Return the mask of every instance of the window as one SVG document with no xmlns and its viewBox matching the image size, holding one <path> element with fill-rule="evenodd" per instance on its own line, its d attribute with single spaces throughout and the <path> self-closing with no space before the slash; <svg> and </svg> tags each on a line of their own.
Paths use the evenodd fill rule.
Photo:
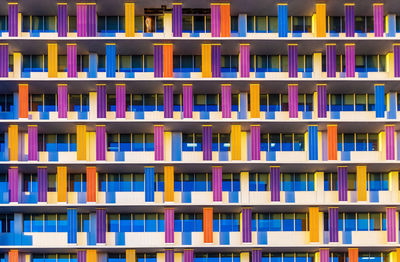
<svg viewBox="0 0 400 262">
<path fill-rule="evenodd" d="M 99 179 L 98 186 L 99 184 L 99 191 L 104 192 L 144 192 L 144 174 L 136 173 L 132 174 L 128 173 L 122 174 L 107 174 L 103 173 L 98 175 Z"/>
<path fill-rule="evenodd" d="M 23 232 L 67 232 L 67 214 L 23 214 Z"/>
<path fill-rule="evenodd" d="M 341 29 L 344 25 L 344 17 L 336 16 L 330 16 L 328 17 L 329 21 L 329 33 L 341 33 L 345 31 Z"/>
<path fill-rule="evenodd" d="M 68 192 L 86 192 L 86 174 L 79 173 L 77 174 L 69 174 L 68 177 L 69 181 L 68 182 Z"/>
<path fill-rule="evenodd" d="M 203 219 L 203 215 L 201 214 L 181 213 L 175 213 L 174 226 L 175 233 L 176 232 L 202 232 L 203 230 L 203 225 L 202 221 Z"/>
<path fill-rule="evenodd" d="M 230 134 L 213 134 L 212 139 L 212 151 L 228 152 L 230 149 Z"/>
<path fill-rule="evenodd" d="M 337 191 L 338 189 L 338 180 L 337 173 L 326 173 L 325 171 L 324 176 L 324 191 Z"/>
<path fill-rule="evenodd" d="M 3 233 L 12 232 L 14 231 L 14 215 L 12 214 L 1 214 L 0 217 L 0 221 L 1 225 L 0 225 L 2 234 Z"/>
<path fill-rule="evenodd" d="M 264 151 L 272 151 L 270 152 L 279 151 L 304 151 L 304 135 L 302 134 L 261 134 L 261 150 Z"/>
<path fill-rule="evenodd" d="M 265 173 L 250 173 L 249 176 L 249 190 L 252 191 L 269 191 L 269 174 Z"/>
<path fill-rule="evenodd" d="M 76 112 L 88 112 L 89 110 L 89 95 L 87 94 L 69 94 L 69 111 Z"/>
<path fill-rule="evenodd" d="M 387 191 L 388 189 L 388 185 L 389 177 L 388 173 L 369 173 L 369 177 L 367 189 L 371 191 Z"/>
<path fill-rule="evenodd" d="M 314 191 L 314 174 L 312 173 L 282 173 L 281 176 L 282 190 L 285 191 Z"/>
<path fill-rule="evenodd" d="M 214 213 L 213 224 L 213 231 L 216 232 L 239 232 L 240 230 L 240 215 L 237 213 Z"/>
<path fill-rule="evenodd" d="M 306 213 L 252 213 L 252 231 L 264 232 L 267 231 L 308 231 L 308 217 Z"/>
<path fill-rule="evenodd" d="M 240 173 L 223 173 L 222 176 L 222 190 L 225 191 L 232 192 L 236 191 L 240 191 Z"/>
<path fill-rule="evenodd" d="M 41 151 L 58 152 L 72 152 L 77 150 L 76 139 L 76 134 L 39 134 L 38 137 L 38 151 L 43 152 Z"/>
<path fill-rule="evenodd" d="M 14 105 L 14 98 L 12 94 L 3 94 L 1 95 L 0 96 L 0 112 L 8 112 L 12 111 L 12 109 Z"/>
<path fill-rule="evenodd" d="M 182 151 L 202 151 L 202 134 L 183 134 L 182 137 Z"/>
<path fill-rule="evenodd" d="M 378 149 L 378 134 L 373 134 L 367 133 L 365 134 L 338 134 L 338 151 L 377 151 Z"/>
<path fill-rule="evenodd" d="M 77 232 L 89 232 L 90 228 L 90 219 L 89 214 L 77 214 Z"/>
<path fill-rule="evenodd" d="M 23 192 L 38 192 L 38 187 L 37 174 L 24 174 L 23 177 Z"/>
</svg>

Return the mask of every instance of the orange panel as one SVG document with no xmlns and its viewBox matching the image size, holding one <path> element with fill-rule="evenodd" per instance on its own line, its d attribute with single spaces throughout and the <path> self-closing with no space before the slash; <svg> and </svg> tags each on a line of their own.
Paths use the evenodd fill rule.
<svg viewBox="0 0 400 262">
<path fill-rule="evenodd" d="M 349 248 L 348 250 L 349 262 L 358 262 L 358 248 Z"/>
<path fill-rule="evenodd" d="M 96 175 L 96 167 L 87 167 L 86 169 L 87 187 L 87 201 L 90 202 L 96 202 L 96 194 L 97 196 L 96 183 L 97 180 Z"/>
<path fill-rule="evenodd" d="M 19 118 L 28 118 L 28 84 L 19 84 Z"/>
<path fill-rule="evenodd" d="M 173 45 L 171 44 L 164 44 L 163 47 L 163 67 L 164 77 L 173 77 Z"/>
<path fill-rule="evenodd" d="M 213 208 L 203 208 L 203 227 L 204 239 L 204 243 L 213 243 Z"/>
<path fill-rule="evenodd" d="M 327 128 L 328 147 L 328 160 L 337 160 L 337 125 L 328 125 Z"/>
<path fill-rule="evenodd" d="M 165 202 L 173 202 L 174 200 L 174 167 L 172 166 L 165 166 L 164 169 L 164 177 L 165 189 L 164 198 Z"/>
<path fill-rule="evenodd" d="M 310 242 L 319 242 L 319 208 L 317 207 L 309 207 L 309 214 L 310 232 Z"/>
<path fill-rule="evenodd" d="M 230 37 L 231 27 L 230 5 L 229 3 L 223 3 L 225 4 L 221 4 L 220 8 L 221 12 L 221 37 Z"/>
<path fill-rule="evenodd" d="M 8 261 L 11 262 L 18 262 L 18 250 L 10 250 L 8 254 L 9 256 L 9 257 Z"/>
</svg>

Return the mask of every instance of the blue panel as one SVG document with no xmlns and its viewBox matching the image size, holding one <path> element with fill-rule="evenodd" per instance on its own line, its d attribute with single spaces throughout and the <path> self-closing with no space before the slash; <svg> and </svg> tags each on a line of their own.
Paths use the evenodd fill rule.
<svg viewBox="0 0 400 262">
<path fill-rule="evenodd" d="M 8 204 L 9 202 L 9 195 L 8 191 L 6 192 L 0 192 L 0 204 Z M 4 160 L 0 158 L 1 161 L 6 161 L 8 160 Z"/>
<path fill-rule="evenodd" d="M 295 192 L 293 191 L 285 191 L 285 199 L 286 203 L 295 203 Z"/>
<path fill-rule="evenodd" d="M 78 119 L 81 120 L 87 120 L 88 118 L 88 112 L 78 112 Z"/>
<path fill-rule="evenodd" d="M 96 236 L 97 238 L 96 227 L 96 213 L 90 213 L 90 229 L 87 236 L 87 244 L 90 245 L 96 245 L 96 240 L 97 242 Z"/>
<path fill-rule="evenodd" d="M 221 72 L 221 77 L 224 78 L 237 78 L 237 72 Z"/>
<path fill-rule="evenodd" d="M 255 77 L 258 78 L 265 78 L 265 72 L 255 72 Z"/>
<path fill-rule="evenodd" d="M 278 5 L 278 36 L 281 37 L 287 37 L 288 35 L 288 23 L 287 25 L 288 18 L 287 5 Z"/>
<path fill-rule="evenodd" d="M 191 72 L 174 72 L 173 74 L 174 78 L 190 78 L 191 74 Z"/>
<path fill-rule="evenodd" d="M 73 244 L 77 243 L 77 210 L 75 209 L 67 209 L 68 230 L 68 242 L 69 244 Z"/>
<path fill-rule="evenodd" d="M 379 118 L 383 118 L 385 115 L 385 96 L 384 85 L 375 85 L 375 105 L 376 117 Z"/>
<path fill-rule="evenodd" d="M 135 114 L 135 119 L 144 119 L 144 112 L 142 111 L 136 111 Z"/>
<path fill-rule="evenodd" d="M 115 152 L 115 161 L 125 161 L 125 152 Z"/>
<path fill-rule="evenodd" d="M 389 37 L 395 37 L 396 31 L 396 15 L 392 14 L 388 14 L 387 16 L 388 22 L 387 34 L 385 34 Z"/>
<path fill-rule="evenodd" d="M 106 192 L 106 203 L 115 203 L 116 201 L 116 193 L 114 192 Z"/>
<path fill-rule="evenodd" d="M 229 156 L 228 151 L 220 151 L 219 154 L 219 161 L 227 161 L 229 160 Z"/>
<path fill-rule="evenodd" d="M 143 37 L 153 37 L 153 33 L 143 33 Z"/>
<path fill-rule="evenodd" d="M 342 151 L 341 154 L 341 161 L 350 161 L 351 159 L 351 152 L 349 151 Z"/>
<path fill-rule="evenodd" d="M 121 246 L 125 245 L 125 232 L 116 232 L 115 235 L 115 243 L 117 246 Z"/>
<path fill-rule="evenodd" d="M 302 37 L 302 32 L 293 32 L 292 35 L 292 37 Z"/>
<path fill-rule="evenodd" d="M 268 243 L 268 241 L 267 232 L 263 232 L 259 231 L 258 233 L 257 231 L 257 240 L 259 241 L 257 241 L 259 245 L 267 245 Z"/>
<path fill-rule="evenodd" d="M 331 119 L 340 119 L 340 111 L 331 111 Z"/>
<path fill-rule="evenodd" d="M 26 72 L 24 71 L 22 72 L 21 73 L 21 78 L 30 78 L 31 76 L 30 72 Z"/>
<path fill-rule="evenodd" d="M 89 56 L 89 65 L 88 78 L 97 78 L 97 72 L 98 62 L 98 58 L 97 54 L 94 53 L 90 53 Z"/>
<path fill-rule="evenodd" d="M 14 92 L 16 93 L 13 93 L 13 105 L 14 105 L 13 107 L 14 119 L 18 119 L 19 117 L 19 96 L 18 92 Z"/>
<path fill-rule="evenodd" d="M 171 157 L 172 161 L 181 161 L 182 159 L 182 133 L 178 132 L 173 132 L 172 135 L 172 148 Z"/>
<path fill-rule="evenodd" d="M 50 151 L 49 153 L 48 151 L 48 160 L 51 161 L 58 161 L 58 154 L 59 152 Z"/>
<path fill-rule="evenodd" d="M 182 203 L 191 203 L 191 192 L 185 191 L 183 191 L 181 197 L 182 195 L 181 199 L 182 197 Z"/>
<path fill-rule="evenodd" d="M 192 245 L 192 232 L 182 232 L 182 245 Z"/>
<path fill-rule="evenodd" d="M 238 203 L 239 201 L 239 191 L 231 191 L 233 192 L 229 192 L 229 203 Z"/>
<path fill-rule="evenodd" d="M 330 33 L 330 35 L 329 33 L 330 37 L 339 37 L 339 33 Z"/>
<path fill-rule="evenodd" d="M 195 33 L 191 33 L 190 36 L 191 37 L 200 37 L 200 34 L 196 32 Z"/>
<path fill-rule="evenodd" d="M 247 15 L 245 14 L 239 14 L 238 21 L 238 25 L 239 37 L 246 37 L 247 33 Z"/>
<path fill-rule="evenodd" d="M 357 36 L 360 37 L 367 37 L 367 33 L 357 33 Z"/>
<path fill-rule="evenodd" d="M 303 72 L 302 75 L 303 78 L 312 78 L 312 72 Z"/>
<path fill-rule="evenodd" d="M 229 245 L 230 243 L 230 239 L 229 232 L 220 232 L 220 245 Z"/>
<path fill-rule="evenodd" d="M 27 204 L 34 204 L 38 203 L 38 193 L 36 192 L 24 192 L 23 191 L 22 196 L 21 202 Z"/>
<path fill-rule="evenodd" d="M 329 231 L 323 231 L 323 244 L 329 244 L 330 241 L 328 240 L 330 240 Z"/>
<path fill-rule="evenodd" d="M 361 78 L 368 78 L 368 72 L 358 72 L 358 77 Z"/>
<path fill-rule="evenodd" d="M 269 112 L 265 112 L 266 119 L 275 119 L 275 112 L 273 111 Z"/>
<path fill-rule="evenodd" d="M 352 231 L 343 231 L 343 244 L 352 244 Z"/>
<path fill-rule="evenodd" d="M 318 126 L 309 126 L 308 129 L 309 135 L 308 133 L 309 139 L 309 160 L 318 160 Z"/>
<path fill-rule="evenodd" d="M 313 112 L 309 111 L 305 112 L 303 112 L 303 119 L 312 119 L 312 116 Z"/>
<path fill-rule="evenodd" d="M 378 203 L 379 201 L 379 191 L 369 191 L 370 198 L 370 202 L 373 203 Z"/>
<path fill-rule="evenodd" d="M 78 198 L 77 200 L 79 204 L 83 204 L 87 203 L 87 192 L 77 192 Z"/>
<path fill-rule="evenodd" d="M 154 190 L 155 192 L 154 185 L 154 167 L 146 167 L 145 170 L 145 201 L 148 202 L 154 202 Z"/>
<path fill-rule="evenodd" d="M 387 94 L 389 95 L 389 105 L 387 117 L 389 119 L 396 119 L 397 117 L 397 112 L 396 93 L 391 92 L 391 93 Z"/>
<path fill-rule="evenodd" d="M 239 98 L 239 106 L 238 119 L 247 119 L 247 112 L 248 107 L 247 100 L 247 93 L 240 93 Z"/>
<path fill-rule="evenodd" d="M 135 78 L 135 72 L 126 72 L 125 75 L 126 78 Z"/>
<path fill-rule="evenodd" d="M 23 231 L 23 214 L 21 213 L 14 213 L 14 232 L 17 233 L 22 233 Z"/>
<path fill-rule="evenodd" d="M 266 152 L 266 161 L 276 161 L 276 152 L 274 151 L 272 152 Z"/>
<path fill-rule="evenodd" d="M 210 119 L 209 112 L 207 111 L 200 111 L 200 119 L 204 119 L 209 120 Z"/>
<path fill-rule="evenodd" d="M 116 73 L 116 45 L 114 44 L 107 44 L 106 47 L 106 77 L 115 77 Z"/>
</svg>

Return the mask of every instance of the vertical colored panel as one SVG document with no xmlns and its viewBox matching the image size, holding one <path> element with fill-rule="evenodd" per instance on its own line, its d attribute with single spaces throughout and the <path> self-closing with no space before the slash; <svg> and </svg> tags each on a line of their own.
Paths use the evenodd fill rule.
<svg viewBox="0 0 400 262">
<path fill-rule="evenodd" d="M 309 207 L 309 213 L 310 221 L 309 225 L 310 231 L 310 242 L 319 242 L 319 208 L 317 207 Z"/>
<path fill-rule="evenodd" d="M 384 84 L 376 84 L 374 85 L 375 91 L 375 112 L 376 118 L 384 118 L 386 109 L 385 106 L 385 90 Z"/>
<path fill-rule="evenodd" d="M 367 167 L 365 166 L 357 166 L 356 169 L 356 175 L 357 181 L 356 179 L 357 191 L 357 200 L 360 201 L 366 201 L 367 199 Z"/>
<path fill-rule="evenodd" d="M 336 207 L 334 208 L 330 208 L 328 209 L 329 221 L 329 241 L 332 242 L 338 242 L 338 208 Z"/>
<path fill-rule="evenodd" d="M 348 179 L 347 172 L 347 166 L 339 166 L 337 167 L 338 179 L 338 189 L 339 201 L 347 201 L 348 199 L 348 187 L 347 183 Z"/>
<path fill-rule="evenodd" d="M 171 143 L 172 147 L 171 158 L 172 161 L 182 161 L 182 132 L 172 132 L 172 136 Z"/>
<path fill-rule="evenodd" d="M 374 33 L 375 37 L 383 37 L 384 31 L 384 16 L 383 3 L 374 3 L 373 6 L 374 25 Z"/>
<path fill-rule="evenodd" d="M 243 208 L 242 211 L 242 242 L 245 243 L 251 243 L 252 241 L 251 229 L 252 225 L 251 226 L 252 218 L 252 212 L 251 208 Z"/>
<path fill-rule="evenodd" d="M 212 160 L 212 126 L 210 125 L 203 125 L 202 128 L 202 138 L 203 156 L 203 160 L 207 161 Z"/>
<path fill-rule="evenodd" d="M 154 167 L 145 167 L 145 202 L 153 202 L 154 200 L 154 195 L 155 188 L 154 180 L 155 182 L 154 175 Z"/>
<path fill-rule="evenodd" d="M 328 147 L 328 160 L 337 160 L 337 125 L 327 125 L 327 129 Z"/>
<path fill-rule="evenodd" d="M 224 3 L 220 5 L 220 13 L 221 21 L 220 36 L 223 37 L 230 37 L 231 29 L 231 21 L 230 8 L 230 4 L 228 3 Z"/>
<path fill-rule="evenodd" d="M 18 141 L 18 125 L 9 125 L 8 130 L 8 143 L 9 157 L 9 161 L 18 161 L 19 142 Z"/>
<path fill-rule="evenodd" d="M 163 62 L 163 45 L 159 44 L 154 44 L 154 77 L 163 77 L 163 67 L 164 69 Z"/>
<path fill-rule="evenodd" d="M 162 125 L 155 125 L 154 128 L 154 141 L 155 155 L 155 159 L 156 161 L 160 161 L 164 160 L 164 126 Z"/>
<path fill-rule="evenodd" d="M 77 253 L 77 262 L 86 262 L 87 260 L 87 254 L 86 250 L 78 250 Z"/>
<path fill-rule="evenodd" d="M 246 37 L 247 35 L 247 14 L 239 14 L 238 17 L 238 29 L 239 37 Z"/>
<path fill-rule="evenodd" d="M 174 250 L 172 249 L 167 249 L 163 252 L 165 252 L 165 262 L 174 262 Z"/>
<path fill-rule="evenodd" d="M 219 44 L 212 44 L 211 47 L 211 71 L 212 77 L 221 77 L 221 45 Z"/>
<path fill-rule="evenodd" d="M 106 44 L 106 77 L 115 77 L 116 75 L 116 44 L 112 43 L 114 44 Z"/>
<path fill-rule="evenodd" d="M 174 200 L 174 167 L 172 166 L 164 166 L 164 178 L 165 184 L 164 201 L 167 202 L 173 202 Z"/>
<path fill-rule="evenodd" d="M 104 209 L 96 209 L 96 229 L 97 227 L 96 234 L 96 243 L 106 243 L 106 210 Z"/>
<path fill-rule="evenodd" d="M 389 208 L 386 208 L 387 229 L 387 242 L 396 242 L 397 231 L 396 224 L 396 208 L 392 207 L 387 207 Z"/>
<path fill-rule="evenodd" d="M 165 208 L 165 243 L 174 243 L 174 209 L 172 208 Z"/>
<path fill-rule="evenodd" d="M 19 108 L 19 118 L 28 118 L 28 84 L 19 84 L 19 104 L 18 102 Z"/>
<path fill-rule="evenodd" d="M 394 77 L 400 77 L 400 44 L 393 44 L 393 48 L 394 64 Z"/>
<path fill-rule="evenodd" d="M 51 78 L 56 78 L 58 73 L 58 45 L 55 43 L 52 43 L 48 44 L 48 77 Z"/>
<path fill-rule="evenodd" d="M 232 125 L 231 128 L 231 150 L 232 160 L 241 160 L 241 126 L 239 125 Z"/>
<path fill-rule="evenodd" d="M 318 126 L 314 125 L 310 125 L 309 127 L 308 125 L 308 135 L 309 153 L 309 160 L 318 160 Z"/>
<path fill-rule="evenodd" d="M 193 249 L 185 249 L 184 252 L 183 262 L 193 262 L 194 254 Z"/>
<path fill-rule="evenodd" d="M 386 160 L 395 160 L 395 126 L 393 125 L 385 125 L 386 143 Z"/>
<path fill-rule="evenodd" d="M 243 77 L 250 77 L 250 45 L 248 44 L 240 44 L 240 76 Z"/>
<path fill-rule="evenodd" d="M 231 118 L 231 84 L 222 84 L 221 87 L 221 102 L 222 118 Z"/>
<path fill-rule="evenodd" d="M 47 196 L 48 184 L 47 175 L 48 175 L 47 171 L 47 167 L 39 167 L 37 168 L 38 178 L 38 202 L 47 202 Z"/>
<path fill-rule="evenodd" d="M 250 126 L 251 138 L 251 160 L 260 160 L 260 125 L 252 125 Z"/>
<path fill-rule="evenodd" d="M 65 166 L 58 166 L 57 169 L 57 201 L 60 202 L 66 202 L 67 200 L 67 167 Z"/>
<path fill-rule="evenodd" d="M 0 45 L 0 77 L 8 77 L 9 67 L 9 48 L 7 43 L 3 43 L 1 44 Z"/>
<path fill-rule="evenodd" d="M 86 258 L 87 262 L 95 262 L 99 261 L 97 259 L 97 250 L 93 249 L 89 249 L 87 250 L 86 251 Z"/>
<path fill-rule="evenodd" d="M 288 96 L 289 114 L 289 118 L 298 118 L 298 85 L 296 84 L 289 84 L 288 87 Z"/>
<path fill-rule="evenodd" d="M 395 37 L 396 33 L 396 15 L 394 14 L 387 14 L 386 19 L 386 32 L 387 32 L 386 36 L 391 37 Z"/>
<path fill-rule="evenodd" d="M 193 106 L 193 100 L 192 85 L 190 84 L 183 84 L 183 118 L 192 118 Z"/>
<path fill-rule="evenodd" d="M 329 262 L 330 260 L 330 258 L 329 249 L 325 248 L 321 248 L 323 249 L 320 249 L 320 262 Z"/>
<path fill-rule="evenodd" d="M 77 160 L 86 160 L 86 126 L 84 125 L 78 125 L 76 126 L 77 134 Z"/>
<path fill-rule="evenodd" d="M 58 84 L 58 93 L 57 97 L 58 103 L 58 118 L 67 118 L 68 106 L 68 89 L 66 84 Z"/>
<path fill-rule="evenodd" d="M 202 44 L 202 77 L 205 78 L 212 77 L 211 70 L 211 44 Z"/>
<path fill-rule="evenodd" d="M 289 78 L 297 78 L 298 76 L 298 45 L 296 44 L 288 44 L 288 70 Z"/>
<path fill-rule="evenodd" d="M 38 159 L 38 126 L 36 125 L 28 125 L 28 161 L 37 161 Z"/>
<path fill-rule="evenodd" d="M 349 4 L 345 4 L 345 29 L 346 37 L 354 37 L 355 35 L 355 7 L 354 3 L 347 3 Z"/>
<path fill-rule="evenodd" d="M 134 37 L 135 35 L 135 3 L 125 3 L 125 36 L 128 37 Z"/>
<path fill-rule="evenodd" d="M 90 37 L 95 37 L 97 33 L 97 19 L 96 8 L 96 4 L 94 3 L 88 3 L 87 6 L 87 36 Z"/>
<path fill-rule="evenodd" d="M 73 77 L 77 77 L 77 45 L 75 44 L 67 44 L 67 77 L 71 78 Z"/>
<path fill-rule="evenodd" d="M 18 202 L 19 196 L 19 182 L 18 167 L 11 167 L 8 169 L 8 173 L 9 195 L 9 202 Z"/>
<path fill-rule="evenodd" d="M 326 67 L 327 77 L 336 77 L 336 44 L 326 44 Z"/>
<path fill-rule="evenodd" d="M 355 44 L 345 44 L 345 63 L 346 77 L 355 77 Z"/>
<path fill-rule="evenodd" d="M 212 169 L 212 182 L 213 196 L 213 200 L 214 202 L 218 201 L 222 201 L 222 167 L 220 166 L 213 166 Z"/>
<path fill-rule="evenodd" d="M 271 166 L 270 169 L 270 183 L 271 197 L 271 201 L 274 202 L 279 202 L 280 200 L 280 167 L 278 166 Z"/>
<path fill-rule="evenodd" d="M 171 84 L 164 84 L 164 98 L 163 96 L 164 102 L 164 118 L 173 118 L 173 85 Z"/>
<path fill-rule="evenodd" d="M 106 126 L 104 125 L 96 125 L 96 160 L 98 161 L 102 161 L 106 160 Z"/>
<path fill-rule="evenodd" d="M 106 106 L 107 96 L 106 85 L 102 84 L 97 84 L 97 118 L 106 118 L 106 112 L 107 108 Z"/>
<path fill-rule="evenodd" d="M 87 202 L 96 202 L 97 188 L 97 176 L 96 167 L 92 166 L 88 167 L 86 167 L 86 171 L 87 187 Z"/>
<path fill-rule="evenodd" d="M 136 251 L 133 249 L 126 249 L 126 262 L 136 262 Z"/>
<path fill-rule="evenodd" d="M 67 233 L 68 239 L 68 244 L 76 244 L 77 242 L 77 211 L 74 207 L 74 209 L 69 209 L 71 208 L 67 209 L 67 217 L 68 229 Z M 78 252 L 78 262 L 79 260 L 79 250 Z M 86 258 L 86 253 L 85 255 L 85 260 Z"/>
<path fill-rule="evenodd" d="M 82 3 L 77 3 L 76 5 L 77 9 L 77 13 L 76 11 L 77 17 L 77 36 L 80 37 L 86 37 L 87 35 L 87 5 Z"/>
<path fill-rule="evenodd" d="M 348 255 L 349 257 L 348 262 L 357 262 L 359 261 L 358 254 L 358 248 L 349 248 L 348 251 Z"/>
<path fill-rule="evenodd" d="M 244 92 L 240 92 L 242 93 L 239 93 L 239 106 L 238 119 L 247 119 L 248 115 L 248 93 Z"/>
<path fill-rule="evenodd" d="M 327 92 L 326 88 L 327 88 L 326 84 L 318 84 L 317 87 L 317 94 L 318 112 L 318 118 L 326 118 L 327 116 Z"/>
<path fill-rule="evenodd" d="M 116 84 L 116 118 L 125 118 L 126 102 L 126 91 L 125 84 Z"/>
<path fill-rule="evenodd" d="M 317 4 L 316 5 L 316 36 L 319 37 L 326 37 L 326 4 L 324 3 L 319 3 Z"/>
<path fill-rule="evenodd" d="M 204 243 L 213 243 L 213 208 L 203 208 L 203 229 L 204 239 Z"/>
<path fill-rule="evenodd" d="M 260 118 L 260 85 L 258 84 L 250 84 L 250 110 L 251 110 L 250 114 L 251 118 Z"/>
<path fill-rule="evenodd" d="M 281 37 L 287 37 L 288 35 L 288 19 L 287 4 L 285 3 L 280 3 L 276 6 L 278 6 L 278 36 Z"/>
<path fill-rule="evenodd" d="M 8 3 L 8 21 L 9 37 L 17 37 L 18 35 L 18 3 Z"/>
<path fill-rule="evenodd" d="M 65 3 L 57 3 L 58 12 L 57 15 L 57 21 L 58 37 L 66 37 L 68 32 L 68 23 L 67 4 Z"/>
<path fill-rule="evenodd" d="M 11 262 L 19 262 L 19 251 L 17 250 L 10 250 L 8 253 L 8 261 Z"/>
<path fill-rule="evenodd" d="M 220 4 L 216 4 L 212 3 L 211 6 L 211 36 L 214 37 L 220 37 L 221 35 L 221 8 Z"/>
<path fill-rule="evenodd" d="M 98 57 L 96 53 L 89 53 L 89 68 L 88 75 L 87 73 L 88 78 L 97 78 L 98 59 Z"/>
<path fill-rule="evenodd" d="M 172 25 L 173 37 L 182 37 L 182 3 L 173 3 L 172 10 L 172 19 L 173 21 Z"/>
<path fill-rule="evenodd" d="M 171 44 L 164 44 L 163 47 L 163 77 L 173 77 L 173 45 Z"/>
</svg>

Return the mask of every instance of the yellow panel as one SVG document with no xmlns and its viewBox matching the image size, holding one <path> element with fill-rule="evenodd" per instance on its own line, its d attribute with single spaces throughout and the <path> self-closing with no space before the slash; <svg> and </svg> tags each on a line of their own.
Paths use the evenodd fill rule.
<svg viewBox="0 0 400 262">
<path fill-rule="evenodd" d="M 310 237 L 310 242 L 319 242 L 319 208 L 317 207 L 310 207 L 309 210 L 309 219 Z"/>
<path fill-rule="evenodd" d="M 164 169 L 164 173 L 165 189 L 165 193 L 164 198 L 165 202 L 173 202 L 174 200 L 174 167 L 172 166 L 165 166 Z"/>
<path fill-rule="evenodd" d="M 9 161 L 18 161 L 18 125 L 9 125 L 8 130 L 8 141 L 9 147 L 8 145 L 9 153 Z"/>
<path fill-rule="evenodd" d="M 86 126 L 84 125 L 77 125 L 77 160 L 86 160 Z"/>
<path fill-rule="evenodd" d="M 241 252 L 240 255 L 240 262 L 249 262 L 250 260 L 250 253 L 248 252 Z"/>
<path fill-rule="evenodd" d="M 21 53 L 13 53 L 13 72 L 14 78 L 19 78 L 21 77 L 22 65 L 22 57 Z"/>
<path fill-rule="evenodd" d="M 96 161 L 96 132 L 87 132 L 86 138 L 86 154 L 88 157 L 87 161 Z"/>
<path fill-rule="evenodd" d="M 126 262 L 136 262 L 136 253 L 134 249 L 126 249 Z"/>
<path fill-rule="evenodd" d="M 326 37 L 326 4 L 324 3 L 318 3 L 320 4 L 316 4 L 316 36 L 319 37 Z"/>
<path fill-rule="evenodd" d="M 393 52 L 389 52 L 388 54 L 387 52 L 386 59 L 386 68 L 388 69 L 386 69 L 389 74 L 389 77 L 394 77 L 394 56 Z"/>
<path fill-rule="evenodd" d="M 87 262 L 97 262 L 97 254 L 96 250 L 90 249 L 86 251 L 87 258 Z"/>
<path fill-rule="evenodd" d="M 202 77 L 207 78 L 212 76 L 211 71 L 211 44 L 202 44 Z"/>
<path fill-rule="evenodd" d="M 231 128 L 231 148 L 232 160 L 241 160 L 241 126 L 239 125 L 232 125 Z"/>
<path fill-rule="evenodd" d="M 367 201 L 367 175 L 366 166 L 357 166 L 356 169 L 357 175 L 356 173 L 357 179 L 357 197 L 358 201 Z"/>
<path fill-rule="evenodd" d="M 172 132 L 164 132 L 164 160 L 167 161 L 171 161 L 172 157 L 172 153 L 171 155 L 172 149 Z"/>
<path fill-rule="evenodd" d="M 251 118 L 260 118 L 260 85 L 258 84 L 250 84 L 250 101 L 251 109 L 250 107 L 251 113 Z"/>
<path fill-rule="evenodd" d="M 133 3 L 125 3 L 125 36 L 128 37 L 134 37 L 135 35 L 135 4 Z"/>
<path fill-rule="evenodd" d="M 57 77 L 58 68 L 58 64 L 57 44 L 55 43 L 51 43 L 49 44 L 48 45 L 48 77 L 54 78 Z"/>
<path fill-rule="evenodd" d="M 57 169 L 57 198 L 58 202 L 66 202 L 67 200 L 67 167 L 65 166 L 58 166 Z"/>
<path fill-rule="evenodd" d="M 246 160 L 247 158 L 247 132 L 241 132 L 241 158 L 242 160 Z"/>
</svg>

